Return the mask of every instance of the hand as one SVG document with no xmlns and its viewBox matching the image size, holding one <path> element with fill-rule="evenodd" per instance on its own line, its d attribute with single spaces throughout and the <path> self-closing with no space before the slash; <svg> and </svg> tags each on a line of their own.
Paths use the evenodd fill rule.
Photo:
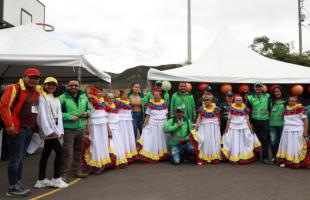
<svg viewBox="0 0 310 200">
<path fill-rule="evenodd" d="M 196 125 L 194 129 L 197 133 L 199 127 L 197 126 Z"/>
<path fill-rule="evenodd" d="M 72 116 L 71 120 L 72 118 L 72 121 L 77 121 L 78 119 L 78 117 L 76 116 Z"/>
<path fill-rule="evenodd" d="M 147 125 L 148 124 L 143 124 L 143 128 L 145 128 Z"/>
<path fill-rule="evenodd" d="M 86 118 L 87 118 L 88 115 L 87 112 L 84 111 L 81 115 L 81 117 Z"/>
<path fill-rule="evenodd" d="M 112 131 L 109 127 L 108 129 L 108 136 L 111 140 L 112 136 Z"/>
<path fill-rule="evenodd" d="M 309 135 L 305 132 L 303 135 L 303 137 L 307 138 L 308 136 Z"/>
<path fill-rule="evenodd" d="M 8 127 L 5 128 L 7 134 L 10 135 L 15 135 L 16 133 L 15 132 L 15 128 L 13 124 L 12 126 Z"/>
</svg>

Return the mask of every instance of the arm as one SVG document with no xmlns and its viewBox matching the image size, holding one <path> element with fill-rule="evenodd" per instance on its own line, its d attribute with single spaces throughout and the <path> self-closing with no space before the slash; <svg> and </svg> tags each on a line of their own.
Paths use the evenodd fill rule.
<svg viewBox="0 0 310 200">
<path fill-rule="evenodd" d="M 191 96 L 191 100 L 190 98 L 191 103 L 192 115 L 192 119 L 195 119 L 197 117 L 195 105 L 194 98 L 192 94 Z"/>
<path fill-rule="evenodd" d="M 149 121 L 150 115 L 146 114 L 145 120 L 143 126 L 143 128 L 145 128 Z"/>
<path fill-rule="evenodd" d="M 199 113 L 198 115 L 195 126 L 195 131 L 198 131 L 199 125 L 201 120 L 201 116 Z"/>
<path fill-rule="evenodd" d="M 14 127 L 12 114 L 10 110 L 10 107 L 13 101 L 11 100 L 16 97 L 15 96 L 14 94 L 16 94 L 16 88 L 12 85 L 8 87 L 4 92 L 1 99 L 1 107 L 0 105 L 1 111 L 1 116 L 6 129 L 6 132 L 11 135 L 14 134 L 15 134 L 15 127 Z"/>
<path fill-rule="evenodd" d="M 230 119 L 228 119 L 226 125 L 226 129 L 225 127 L 224 134 L 226 134 L 227 133 L 231 123 Z"/>
<path fill-rule="evenodd" d="M 250 122 L 249 118 L 247 118 L 247 124 L 252 134 L 253 132 L 254 134 L 253 128 Z"/>
<path fill-rule="evenodd" d="M 308 137 L 308 118 L 304 118 L 303 120 L 304 124 L 304 132 L 303 136 L 306 137 Z"/>
<path fill-rule="evenodd" d="M 187 135 L 185 138 L 185 141 L 189 141 L 189 132 L 191 132 L 193 130 L 193 126 L 191 120 L 188 120 L 187 125 L 188 123 L 189 128 L 188 126 L 188 131 L 189 131 Z"/>
<path fill-rule="evenodd" d="M 165 123 L 164 130 L 165 133 L 168 134 L 177 130 L 178 129 L 178 125 L 177 123 L 173 124 L 173 119 L 169 120 Z"/>
<path fill-rule="evenodd" d="M 174 116 L 175 102 L 175 95 L 172 95 L 172 96 L 170 104 L 170 118 L 173 118 Z"/>
</svg>

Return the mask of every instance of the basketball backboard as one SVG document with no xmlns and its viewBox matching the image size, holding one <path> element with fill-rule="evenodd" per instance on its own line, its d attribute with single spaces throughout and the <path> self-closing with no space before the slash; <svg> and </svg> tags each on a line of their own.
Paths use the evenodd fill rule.
<svg viewBox="0 0 310 200">
<path fill-rule="evenodd" d="M 0 28 L 5 28 L 9 27 L 22 25 L 30 23 L 45 23 L 45 5 L 38 0 L 0 0 Z"/>
</svg>

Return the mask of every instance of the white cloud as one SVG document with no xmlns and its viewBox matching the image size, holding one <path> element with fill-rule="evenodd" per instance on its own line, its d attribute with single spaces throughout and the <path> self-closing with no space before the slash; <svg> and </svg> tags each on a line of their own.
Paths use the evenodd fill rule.
<svg viewBox="0 0 310 200">
<path fill-rule="evenodd" d="M 155 65 L 185 62 L 187 55 L 187 6 L 187 0 L 111 0 L 92 0 L 88 1 L 76 0 L 41 0 L 46 6 L 46 16 L 47 22 L 53 24 L 56 28 L 56 33 L 71 44 L 80 46 L 94 64 L 103 70 L 114 72 L 121 72 L 127 68 L 139 65 Z M 298 48 L 297 11 L 297 1 L 287 0 L 233 0 L 192 0 L 192 48 L 193 60 L 197 59 L 223 25 L 227 26 L 237 38 L 249 46 L 256 36 L 266 35 L 272 39 L 284 42 L 294 41 L 296 49 Z M 304 50 L 310 49 L 310 29 L 304 29 Z M 310 9 L 310 0 L 305 0 L 305 8 Z"/>
</svg>

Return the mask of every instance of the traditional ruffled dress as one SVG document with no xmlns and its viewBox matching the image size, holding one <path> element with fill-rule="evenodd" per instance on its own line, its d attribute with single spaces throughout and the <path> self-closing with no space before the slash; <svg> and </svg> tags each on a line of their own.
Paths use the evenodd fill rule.
<svg viewBox="0 0 310 200">
<path fill-rule="evenodd" d="M 119 99 L 116 99 L 116 100 L 115 104 L 119 110 L 120 128 L 120 132 L 125 153 L 127 159 L 129 163 L 133 162 L 136 158 L 138 154 L 136 147 L 136 143 L 133 126 L 132 121 L 132 116 L 131 111 L 132 105 L 131 105 L 129 100 L 127 101 Z"/>
<path fill-rule="evenodd" d="M 161 98 L 160 102 L 156 102 L 153 100 L 148 101 L 146 105 L 147 107 L 146 114 L 150 116 L 149 121 L 145 128 L 143 128 L 141 137 L 138 141 L 139 157 L 142 160 L 146 162 L 153 163 L 157 162 L 161 160 L 164 160 L 168 158 L 168 152 L 166 135 L 164 133 L 164 124 L 167 118 L 166 118 L 168 111 L 167 109 L 169 104 L 162 99 Z"/>
<path fill-rule="evenodd" d="M 305 138 L 303 137 L 304 127 L 303 119 L 307 118 L 307 109 L 301 106 L 301 104 L 297 104 L 297 105 L 293 107 L 287 106 L 285 111 L 283 112 L 284 116 L 284 125 L 279 147 L 276 157 L 277 163 L 282 164 L 295 168 L 305 167 L 306 168 L 310 168 L 310 152 L 309 145 L 310 147 L 310 142 L 307 143 Z"/>
<path fill-rule="evenodd" d="M 107 122 L 108 124 L 107 114 L 105 110 L 106 106 L 103 99 L 94 98 L 90 100 L 92 104 L 94 109 L 93 108 L 92 114 L 89 119 L 88 131 L 89 133 L 89 140 L 87 140 L 85 147 L 84 160 L 84 165 L 89 171 L 94 172 L 101 172 L 106 168 L 111 166 L 111 161 L 109 151 L 109 144 L 108 133 Z"/>
<path fill-rule="evenodd" d="M 221 158 L 221 137 L 218 117 L 220 113 L 220 108 L 213 103 L 212 102 L 212 106 L 209 110 L 203 104 L 198 111 L 201 116 L 201 120 L 199 126 L 198 131 L 193 130 L 190 136 L 190 141 L 195 149 L 198 164 L 206 165 L 207 163 L 211 163 L 216 164 L 220 162 Z"/>
<path fill-rule="evenodd" d="M 249 110 L 244 103 L 240 108 L 233 104 L 227 108 L 229 115 L 230 125 L 227 133 L 223 135 L 222 140 L 222 154 L 224 159 L 230 161 L 231 163 L 246 164 L 253 162 L 255 157 L 254 152 L 258 152 L 261 151 L 261 144 L 258 139 L 255 133 L 251 133 L 251 132 L 248 126 L 247 121 L 249 117 L 250 110 Z"/>
<path fill-rule="evenodd" d="M 110 143 L 109 147 L 110 155 L 112 162 L 113 166 L 117 169 L 126 167 L 128 165 L 128 161 L 126 157 L 125 148 L 124 150 L 123 143 L 122 134 L 120 128 L 120 121 L 119 116 L 118 109 L 114 103 L 112 105 L 106 104 L 107 107 L 106 110 L 108 114 L 108 122 L 112 132 L 112 137 L 109 141 Z"/>
</svg>

